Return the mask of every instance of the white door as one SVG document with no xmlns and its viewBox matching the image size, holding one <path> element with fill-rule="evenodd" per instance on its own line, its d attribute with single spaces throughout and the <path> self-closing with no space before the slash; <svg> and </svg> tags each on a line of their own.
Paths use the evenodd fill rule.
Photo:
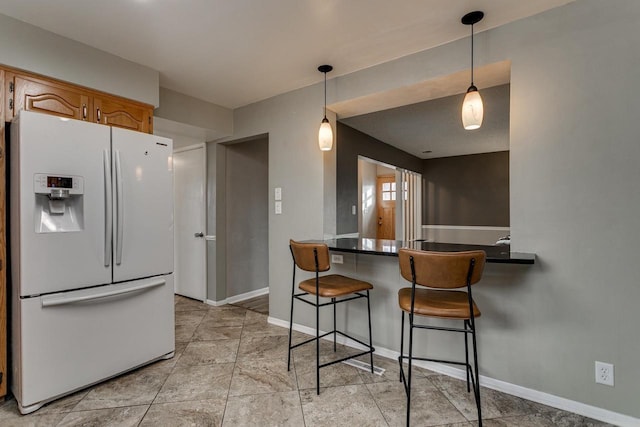
<svg viewBox="0 0 640 427">
<path fill-rule="evenodd" d="M 111 233 L 106 221 L 110 203 L 110 168 L 109 161 L 110 135 L 108 127 L 90 123 L 21 110 L 18 120 L 11 129 L 11 231 L 14 277 L 20 285 L 20 296 L 37 295 L 111 283 Z M 51 202 L 46 192 L 56 189 L 69 190 L 69 198 Z M 64 207 L 62 212 L 55 206 Z"/>
<path fill-rule="evenodd" d="M 119 282 L 170 273 L 173 271 L 173 182 L 172 141 L 166 138 L 118 128 L 112 128 L 113 188 L 113 217 L 114 243 L 113 262 L 114 266 L 113 277 L 114 282 Z"/>
<path fill-rule="evenodd" d="M 206 168 L 206 150 L 204 144 L 185 148 L 174 152 L 175 222 L 175 292 L 181 295 L 204 301 L 206 297 L 206 244 L 204 236 L 206 224 L 205 196 Z"/>
</svg>

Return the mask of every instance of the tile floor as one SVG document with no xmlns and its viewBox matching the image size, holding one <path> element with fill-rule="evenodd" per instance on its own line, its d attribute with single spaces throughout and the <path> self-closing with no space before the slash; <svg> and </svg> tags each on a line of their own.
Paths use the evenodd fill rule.
<svg viewBox="0 0 640 427">
<path fill-rule="evenodd" d="M 387 369 L 382 377 L 342 364 L 321 370 L 321 395 L 315 394 L 314 346 L 304 346 L 294 351 L 294 367 L 289 373 L 286 368 L 287 330 L 267 323 L 266 315 L 234 306 L 214 307 L 176 296 L 176 357 L 155 363 L 49 404 L 30 416 L 20 416 L 13 398 L 0 405 L 0 426 L 325 426 L 403 426 L 405 422 L 405 398 L 395 361 L 376 357 L 376 364 Z M 412 426 L 477 426 L 474 399 L 466 391 L 465 382 L 419 369 L 415 377 L 412 407 Z M 482 389 L 484 426 L 602 426 L 606 424 L 487 389 Z M 324 350 L 331 354 L 332 346 L 326 341 Z M 349 352 L 349 348 L 339 347 L 338 354 Z M 296 333 L 295 340 L 303 340 L 305 335 Z"/>
</svg>

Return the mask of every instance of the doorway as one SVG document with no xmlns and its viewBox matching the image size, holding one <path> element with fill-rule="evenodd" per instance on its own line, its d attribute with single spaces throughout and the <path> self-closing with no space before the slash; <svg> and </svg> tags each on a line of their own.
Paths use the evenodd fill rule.
<svg viewBox="0 0 640 427">
<path fill-rule="evenodd" d="M 378 219 L 376 235 L 377 239 L 395 240 L 395 227 L 396 223 L 395 219 L 396 203 L 396 180 L 395 175 L 385 175 L 377 177 L 377 211 Z"/>
<path fill-rule="evenodd" d="M 198 144 L 174 150 L 173 160 L 174 170 L 174 269 L 175 293 L 184 296 L 202 301 L 206 301 L 206 245 L 204 234 L 206 227 L 205 183 L 206 179 L 206 149 L 204 144 Z"/>
<path fill-rule="evenodd" d="M 219 207 L 216 218 L 218 241 L 218 259 L 224 262 L 217 274 L 218 290 L 215 303 L 235 304 L 269 293 L 269 203 L 268 166 L 269 162 L 268 135 L 261 135 L 251 138 L 218 144 L 217 181 Z"/>
</svg>

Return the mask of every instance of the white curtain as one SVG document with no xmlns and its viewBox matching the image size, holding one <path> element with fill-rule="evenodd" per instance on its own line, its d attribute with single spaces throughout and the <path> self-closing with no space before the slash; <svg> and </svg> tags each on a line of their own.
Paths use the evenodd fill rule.
<svg viewBox="0 0 640 427">
<path fill-rule="evenodd" d="M 402 171 L 402 181 L 403 219 L 403 241 L 410 241 L 422 238 L 421 232 L 422 214 L 422 182 L 421 175 L 410 171 Z"/>
</svg>

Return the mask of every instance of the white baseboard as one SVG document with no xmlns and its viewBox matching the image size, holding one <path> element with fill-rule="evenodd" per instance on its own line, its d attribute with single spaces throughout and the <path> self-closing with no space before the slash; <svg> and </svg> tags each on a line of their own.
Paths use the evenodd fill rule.
<svg viewBox="0 0 640 427">
<path fill-rule="evenodd" d="M 228 304 L 232 304 L 267 294 L 269 294 L 269 287 L 265 287 L 260 289 L 229 297 L 223 300 L 218 301 L 210 300 L 206 299 L 206 304 L 214 306 L 220 306 Z"/>
<path fill-rule="evenodd" d="M 640 419 L 568 399 L 481 375 L 480 380 L 482 386 L 515 396 L 601 421 L 623 427 L 635 427 L 640 426 Z M 460 379 L 466 380 L 466 371 L 461 369 L 452 367 L 444 364 L 424 361 L 414 361 L 415 365 L 445 375 Z M 401 353 L 397 351 L 376 346 L 375 354 L 396 361 Z M 315 328 L 293 323 L 293 330 L 314 336 L 316 333 Z M 359 343 L 338 335 L 337 341 L 341 344 L 358 349 L 364 349 Z M 268 317 L 268 322 L 274 325 L 289 328 L 289 322 L 272 317 Z M 332 340 L 332 337 L 328 336 L 324 340 Z M 321 335 L 325 331 L 320 331 Z"/>
</svg>

